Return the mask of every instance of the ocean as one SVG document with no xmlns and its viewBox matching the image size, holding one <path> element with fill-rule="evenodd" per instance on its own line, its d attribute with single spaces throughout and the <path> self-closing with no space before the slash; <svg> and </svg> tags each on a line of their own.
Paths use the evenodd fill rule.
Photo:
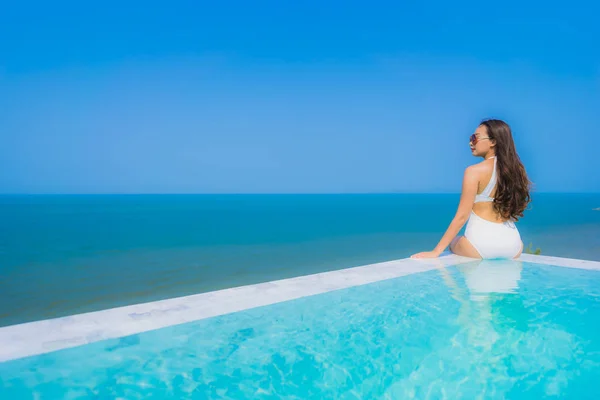
<svg viewBox="0 0 600 400">
<path fill-rule="evenodd" d="M 0 326 L 186 295 L 407 257 L 416 252 L 433 249 L 454 215 L 459 199 L 459 194 L 362 194 L 316 195 L 301 195 L 0 195 Z M 526 246 L 530 243 L 544 255 L 578 258 L 600 261 L 600 210 L 600 194 L 541 194 L 533 194 L 533 202 L 518 226 Z"/>
</svg>

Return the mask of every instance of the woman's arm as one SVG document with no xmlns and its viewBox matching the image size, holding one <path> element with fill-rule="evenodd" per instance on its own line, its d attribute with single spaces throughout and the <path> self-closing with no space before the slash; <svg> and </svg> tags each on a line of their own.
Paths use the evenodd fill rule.
<svg viewBox="0 0 600 400">
<path fill-rule="evenodd" d="M 433 251 L 419 253 L 412 256 L 412 258 L 429 258 L 438 257 L 448 246 L 457 235 L 467 221 L 473 206 L 475 197 L 477 193 L 478 183 L 478 175 L 474 167 L 470 166 L 465 171 L 463 178 L 462 188 L 460 202 L 456 213 L 445 233 Z"/>
</svg>

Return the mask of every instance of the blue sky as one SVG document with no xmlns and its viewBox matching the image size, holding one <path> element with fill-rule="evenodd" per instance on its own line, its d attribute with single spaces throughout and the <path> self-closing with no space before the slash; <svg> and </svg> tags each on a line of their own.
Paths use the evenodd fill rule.
<svg viewBox="0 0 600 400">
<path fill-rule="evenodd" d="M 596 154 L 600 100 L 600 26 L 593 17 L 600 14 L 600 6 L 590 2 L 570 2 L 568 8 L 551 7 L 541 2 L 393 2 L 291 2 L 271 1 L 237 2 L 26 2 L 3 5 L 0 23 L 0 193 L 140 193 L 459 192 L 463 168 L 475 161 L 468 150 L 468 138 L 482 117 L 502 117 L 512 125 L 518 149 L 538 192 L 600 192 L 600 159 Z"/>
</svg>

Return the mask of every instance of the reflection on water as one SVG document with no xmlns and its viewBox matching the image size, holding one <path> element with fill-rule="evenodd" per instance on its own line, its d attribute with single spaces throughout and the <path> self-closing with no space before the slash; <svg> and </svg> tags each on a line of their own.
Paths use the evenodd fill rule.
<svg viewBox="0 0 600 400">
<path fill-rule="evenodd" d="M 459 311 L 455 321 L 458 328 L 446 341 L 446 345 L 426 357 L 408 381 L 416 383 L 431 380 L 440 384 L 440 394 L 451 393 L 472 398 L 501 398 L 518 392 L 522 395 L 535 387 L 533 398 L 559 396 L 580 373 L 586 360 L 586 368 L 598 364 L 585 359 L 583 349 L 587 342 L 567 327 L 536 314 L 532 308 L 536 302 L 521 293 L 520 286 L 524 264 L 516 260 L 482 260 L 456 267 L 455 272 L 441 266 L 438 271 L 450 294 L 459 304 Z M 404 382 L 402 390 L 395 393 L 409 393 L 417 388 Z M 547 299 L 543 296 L 538 301 L 543 304 Z"/>
<path fill-rule="evenodd" d="M 457 266 L 458 273 L 455 279 L 446 268 L 438 269 L 453 298 L 460 303 L 460 308 L 457 321 L 462 330 L 458 333 L 465 333 L 468 344 L 490 349 L 499 339 L 498 326 L 504 324 L 511 328 L 518 328 L 522 331 L 527 325 L 526 317 L 527 312 L 519 293 L 519 284 L 523 267 L 522 262 L 517 260 L 481 260 Z"/>
<path fill-rule="evenodd" d="M 522 267 L 522 262 L 514 260 L 483 260 L 475 263 L 458 266 L 457 268 L 464 278 L 470 293 L 470 299 L 474 301 L 482 301 L 488 299 L 493 293 L 507 293 L 518 294 L 518 285 L 521 278 Z"/>
</svg>

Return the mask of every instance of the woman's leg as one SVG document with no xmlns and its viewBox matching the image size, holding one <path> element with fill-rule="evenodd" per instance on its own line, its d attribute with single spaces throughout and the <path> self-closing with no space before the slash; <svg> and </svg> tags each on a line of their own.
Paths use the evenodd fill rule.
<svg viewBox="0 0 600 400">
<path fill-rule="evenodd" d="M 450 249 L 454 254 L 465 257 L 481 259 L 482 257 L 472 244 L 468 241 L 467 237 L 462 236 L 457 237 L 451 242 Z"/>
</svg>

